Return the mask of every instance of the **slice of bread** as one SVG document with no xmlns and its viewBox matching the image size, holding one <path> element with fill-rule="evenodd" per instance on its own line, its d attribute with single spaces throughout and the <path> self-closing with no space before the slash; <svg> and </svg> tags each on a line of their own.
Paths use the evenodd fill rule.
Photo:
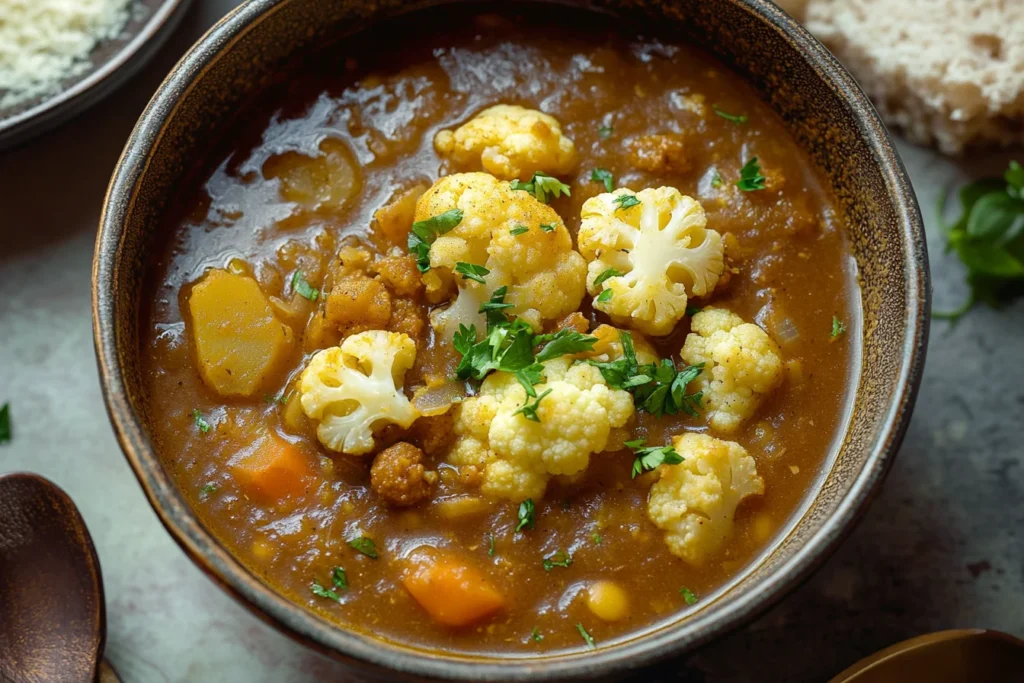
<svg viewBox="0 0 1024 683">
<path fill-rule="evenodd" d="M 1024 0 L 776 0 L 777 4 L 800 21 L 831 50 L 856 77 L 889 125 L 900 129 L 915 143 L 934 144 L 946 154 L 959 154 L 972 147 L 1024 144 Z"/>
</svg>

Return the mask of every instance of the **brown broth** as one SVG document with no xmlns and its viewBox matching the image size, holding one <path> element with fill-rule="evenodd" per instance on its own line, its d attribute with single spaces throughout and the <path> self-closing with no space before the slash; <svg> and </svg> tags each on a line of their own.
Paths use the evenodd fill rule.
<svg viewBox="0 0 1024 683">
<path fill-rule="evenodd" d="M 523 654 L 585 647 L 575 625 L 582 622 L 600 645 L 700 607 L 686 605 L 679 588 L 707 597 L 738 575 L 787 525 L 818 479 L 843 425 L 843 413 L 854 376 L 852 334 L 829 340 L 833 315 L 853 326 L 857 297 L 852 260 L 838 219 L 810 164 L 776 115 L 738 78 L 701 51 L 647 37 L 599 18 L 551 8 L 540 16 L 464 15 L 448 9 L 376 29 L 387 32 L 387 51 L 372 37 L 357 37 L 306 61 L 248 111 L 203 168 L 201 187 L 183 195 L 182 217 L 169 221 L 169 238 L 155 260 L 142 319 L 142 358 L 157 447 L 205 525 L 259 576 L 281 593 L 341 625 L 404 643 L 450 651 Z M 589 178 L 594 167 L 611 169 L 620 183 L 635 189 L 671 185 L 703 202 L 710 227 L 735 236 L 739 248 L 729 252 L 738 273 L 709 300 L 759 323 L 779 340 L 790 371 L 785 382 L 734 438 L 751 452 L 765 481 L 765 495 L 740 505 L 733 541 L 704 566 L 690 566 L 669 553 L 658 530 L 645 518 L 645 502 L 654 474 L 631 480 L 629 452 L 596 454 L 581 483 L 552 485 L 537 507 L 537 529 L 515 535 L 516 504 L 497 501 L 483 514 L 454 522 L 440 518 L 430 504 L 399 511 L 384 505 L 368 484 L 370 459 L 331 454 L 309 433 L 287 433 L 275 396 L 285 392 L 309 356 L 296 349 L 290 372 L 267 390 L 269 401 L 224 399 L 206 387 L 199 375 L 183 305 L 190 286 L 205 270 L 238 258 L 248 263 L 268 295 L 281 296 L 289 268 L 279 264 L 282 247 L 331 259 L 343 236 L 366 239 L 372 215 L 398 189 L 456 171 L 434 154 L 432 136 L 501 101 L 540 109 L 555 116 L 578 148 L 579 164 L 571 177 L 572 196 L 551 203 L 574 234 L 583 202 L 603 189 Z M 401 558 L 423 544 L 452 549 L 473 563 L 506 596 L 506 610 L 474 627 L 453 630 L 435 624 L 400 585 Z M 360 166 L 362 188 L 342 212 L 294 213 L 262 171 L 267 159 L 291 150 L 314 156 L 324 136 L 346 142 Z M 268 505 L 248 498 L 234 481 L 226 465 L 253 437 L 274 429 L 308 453 L 321 482 L 299 497 Z M 671 132 L 686 136 L 690 172 L 657 174 L 633 169 L 623 141 L 637 135 Z M 589 612 L 579 595 L 593 579 L 613 579 L 628 591 L 632 615 L 624 621 L 603 624 Z M 632 434 L 659 444 L 680 431 L 706 429 L 701 418 L 655 418 L 641 413 Z M 756 154 L 778 190 L 743 194 L 733 184 L 745 161 Z M 350 587 L 337 604 L 310 594 L 313 579 L 326 584 L 335 565 L 346 568 Z M 344 540 L 360 533 L 376 538 L 381 557 L 376 562 L 350 549 Z M 684 320 L 674 334 L 656 343 L 660 354 L 677 356 L 689 325 Z M 430 338 L 418 351 L 443 367 L 452 359 L 442 342 Z M 540 559 L 560 550 L 572 551 L 572 566 L 544 571 Z M 459 493 L 460 484 L 443 479 L 433 498 Z M 799 334 L 794 340 L 778 339 L 779 324 L 787 319 Z M 712 106 L 749 117 L 742 125 L 716 115 Z M 194 408 L 215 427 L 205 435 L 194 426 Z M 606 140 L 598 133 L 602 124 L 613 128 Z M 534 627 L 545 637 L 540 643 L 530 637 Z"/>
</svg>

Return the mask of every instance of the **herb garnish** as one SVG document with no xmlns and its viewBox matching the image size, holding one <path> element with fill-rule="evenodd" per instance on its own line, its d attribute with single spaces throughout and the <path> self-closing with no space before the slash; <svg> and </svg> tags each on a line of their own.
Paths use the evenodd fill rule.
<svg viewBox="0 0 1024 683">
<path fill-rule="evenodd" d="M 329 599 L 340 602 L 340 595 L 334 590 L 329 589 L 320 584 L 317 580 L 314 580 L 310 587 L 312 593 L 316 596 Z M 349 587 L 345 570 L 340 567 L 334 567 L 332 571 L 332 582 L 335 589 L 344 590 Z"/>
<path fill-rule="evenodd" d="M 461 275 L 463 279 L 467 279 L 475 281 L 482 284 L 487 284 L 483 277 L 490 273 L 489 269 L 479 265 L 462 262 L 456 262 L 455 272 Z"/>
<path fill-rule="evenodd" d="M 702 311 L 702 307 L 698 306 L 691 306 L 686 306 L 685 313 L 686 316 L 691 317 Z"/>
<path fill-rule="evenodd" d="M 539 408 L 540 401 L 552 392 L 554 389 L 548 388 L 536 397 L 532 404 L 527 400 L 520 408 L 513 412 L 513 415 L 522 414 L 527 419 L 536 422 L 540 422 L 540 418 L 537 412 Z"/>
<path fill-rule="evenodd" d="M 593 532 L 591 535 L 591 540 L 597 545 L 601 545 L 603 542 L 603 538 L 598 532 Z"/>
<path fill-rule="evenodd" d="M 687 605 L 692 605 L 698 602 L 698 599 L 694 593 L 686 587 L 679 588 L 679 593 L 683 596 L 684 600 Z"/>
<path fill-rule="evenodd" d="M 601 125 L 598 129 L 599 138 L 603 140 L 608 138 L 612 135 L 613 131 L 613 127 L 609 125 Z"/>
<path fill-rule="evenodd" d="M 712 188 L 718 189 L 724 184 L 724 180 L 718 170 L 716 169 L 713 173 L 711 180 L 711 184 Z"/>
<path fill-rule="evenodd" d="M 592 649 L 596 648 L 595 640 L 587 631 L 579 621 L 576 625 L 577 630 L 586 643 L 588 648 Z"/>
<path fill-rule="evenodd" d="M 687 366 L 679 371 L 671 359 L 664 359 L 659 363 L 638 364 L 630 332 L 622 331 L 620 335 L 623 356 L 615 361 L 605 362 L 587 361 L 598 368 L 610 387 L 631 391 L 636 407 L 657 416 L 677 414 L 681 411 L 692 416 L 697 416 L 701 404 L 702 392 L 686 394 L 687 385 L 698 377 L 704 365 Z"/>
<path fill-rule="evenodd" d="M 744 114 L 739 115 L 735 115 L 728 113 L 721 109 L 716 105 L 711 105 L 715 114 L 722 118 L 735 124 L 742 124 L 748 122 L 748 116 Z"/>
<path fill-rule="evenodd" d="M 545 571 L 549 572 L 556 567 L 566 568 L 571 567 L 572 561 L 571 553 L 559 551 L 548 557 L 543 559 L 542 565 Z"/>
<path fill-rule="evenodd" d="M 493 533 L 489 533 L 488 536 L 489 545 L 487 555 L 493 557 L 495 553 L 495 538 Z"/>
<path fill-rule="evenodd" d="M 214 483 L 207 483 L 201 488 L 200 493 L 200 497 L 203 501 L 211 494 L 218 490 L 218 485 Z"/>
<path fill-rule="evenodd" d="M 366 556 L 376 560 L 379 556 L 374 542 L 371 538 L 364 536 L 359 537 L 348 541 L 349 546 Z"/>
<path fill-rule="evenodd" d="M 593 283 L 595 287 L 602 284 L 607 280 L 613 277 L 618 277 L 623 275 L 623 273 L 613 268 L 608 268 L 599 274 L 595 279 Z"/>
<path fill-rule="evenodd" d="M 302 270 L 297 270 L 293 275 L 291 282 L 293 292 L 311 301 L 316 301 L 319 297 L 319 290 L 311 286 L 305 278 Z"/>
<path fill-rule="evenodd" d="M 618 205 L 618 209 L 625 210 L 638 205 L 642 202 L 634 195 L 630 194 L 621 194 L 612 201 Z"/>
<path fill-rule="evenodd" d="M 463 210 L 455 208 L 425 220 L 413 223 L 408 237 L 407 244 L 409 252 L 417 258 L 417 266 L 420 272 L 427 272 L 430 268 L 429 252 L 431 244 L 435 241 L 437 237 L 450 231 L 460 224 L 463 218 Z"/>
<path fill-rule="evenodd" d="M 277 396 L 269 394 L 265 394 L 264 397 L 265 402 L 269 404 L 277 404 L 286 405 L 291 394 L 289 393 L 283 393 Z"/>
<path fill-rule="evenodd" d="M 544 637 L 540 632 L 537 627 L 533 627 L 530 637 L 532 640 L 539 643 L 539 642 L 543 641 Z"/>
<path fill-rule="evenodd" d="M 556 230 L 556 226 L 553 224 L 540 224 L 539 227 L 544 232 L 552 232 Z"/>
<path fill-rule="evenodd" d="M 938 210 L 939 222 L 947 234 L 947 251 L 955 251 L 967 269 L 967 283 L 971 292 L 964 304 L 953 311 L 932 312 L 938 318 L 957 321 L 971 309 L 977 301 L 995 308 L 1024 293 L 1024 166 L 1012 160 L 1002 178 L 987 178 L 969 184 L 961 189 L 959 194 L 962 210 L 960 217 L 951 225 L 944 224 L 942 218 L 945 211 L 945 196 L 941 196 Z"/>
<path fill-rule="evenodd" d="M 670 445 L 662 446 L 644 447 L 644 438 L 625 442 L 626 446 L 633 450 L 636 456 L 632 468 L 632 475 L 634 479 L 645 471 L 652 471 L 662 464 L 675 465 L 683 462 L 683 457 Z"/>
<path fill-rule="evenodd" d="M 524 225 L 518 225 L 509 231 L 511 235 L 516 236 L 528 232 L 529 227 Z"/>
<path fill-rule="evenodd" d="M 830 341 L 833 341 L 843 334 L 846 330 L 845 324 L 837 317 L 833 315 L 830 337 Z"/>
<path fill-rule="evenodd" d="M 204 434 L 208 433 L 212 429 L 210 424 L 198 409 L 193 409 L 192 413 L 196 427 Z"/>
<path fill-rule="evenodd" d="M 0 409 L 0 443 L 6 443 L 12 441 L 12 432 L 10 416 L 10 403 L 5 403 Z"/>
<path fill-rule="evenodd" d="M 518 516 L 519 522 L 514 531 L 521 532 L 524 528 L 532 530 L 535 526 L 535 503 L 529 498 L 522 501 L 518 509 Z"/>
<path fill-rule="evenodd" d="M 548 195 L 558 198 L 563 194 L 567 196 L 571 195 L 570 187 L 554 177 L 541 172 L 535 172 L 529 182 L 514 180 L 510 182 L 511 189 L 525 191 L 534 195 L 537 200 L 543 203 L 549 203 Z"/>
<path fill-rule="evenodd" d="M 599 303 L 603 303 L 611 300 L 613 296 L 613 291 L 610 289 L 604 289 L 598 296 L 595 300 Z"/>
<path fill-rule="evenodd" d="M 740 178 L 735 184 L 740 190 L 745 192 L 763 190 L 766 186 L 766 178 L 761 172 L 761 168 L 758 162 L 758 157 L 755 156 L 743 165 L 740 172 Z"/>
<path fill-rule="evenodd" d="M 591 181 L 603 183 L 607 192 L 612 192 L 614 188 L 614 177 L 611 171 L 603 168 L 595 168 L 591 174 Z"/>
</svg>

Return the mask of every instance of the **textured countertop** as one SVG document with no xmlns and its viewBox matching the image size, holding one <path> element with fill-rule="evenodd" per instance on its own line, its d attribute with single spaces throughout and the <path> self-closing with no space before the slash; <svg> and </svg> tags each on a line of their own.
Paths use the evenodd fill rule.
<svg viewBox="0 0 1024 683">
<path fill-rule="evenodd" d="M 96 543 L 105 579 L 108 610 L 108 656 L 128 683 L 233 681 L 286 683 L 348 679 L 339 668 L 256 619 L 208 580 L 182 553 L 157 520 L 116 444 L 101 399 L 91 337 L 89 278 L 95 232 L 105 187 L 127 135 L 155 87 L 187 46 L 234 3 L 229 0 L 203 0 L 195 4 L 174 36 L 149 67 L 111 98 L 55 132 L 0 157 L 0 403 L 11 402 L 14 441 L 0 447 L 0 472 L 27 470 L 42 473 L 67 490 L 79 505 Z M 987 627 L 1024 635 L 1024 301 L 1002 312 L 978 309 L 955 329 L 940 321 L 933 325 L 927 368 L 915 414 L 900 454 L 882 492 L 852 536 L 807 584 L 752 624 L 689 657 L 658 668 L 658 680 L 703 681 L 823 681 L 861 657 L 901 639 L 929 631 L 958 627 Z M 963 296 L 959 263 L 944 254 L 933 208 L 941 188 L 974 175 L 1002 172 L 1008 156 L 996 156 L 957 165 L 921 148 L 898 144 L 926 216 L 937 307 L 953 307 Z"/>
</svg>

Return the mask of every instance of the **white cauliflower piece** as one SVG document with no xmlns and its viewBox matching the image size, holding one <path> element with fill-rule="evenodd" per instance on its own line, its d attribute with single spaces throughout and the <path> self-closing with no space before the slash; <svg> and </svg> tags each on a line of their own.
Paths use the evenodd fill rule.
<svg viewBox="0 0 1024 683">
<path fill-rule="evenodd" d="M 588 291 L 594 298 L 594 308 L 608 314 L 616 324 L 627 326 L 655 336 L 667 335 L 685 314 L 688 297 L 702 297 L 711 294 L 724 270 L 724 250 L 721 234 L 707 227 L 704 210 L 698 202 L 669 186 L 635 192 L 624 187 L 589 199 L 582 206 L 582 222 L 578 235 L 579 251 L 589 263 L 587 282 Z M 611 268 L 621 274 L 597 283 L 598 276 Z M 603 290 L 610 290 L 611 298 L 605 301 L 597 299 Z"/>
<path fill-rule="evenodd" d="M 318 422 L 317 437 L 324 446 L 332 450 L 355 455 L 369 453 L 374 447 L 373 433 L 389 423 L 408 428 L 417 417 L 416 411 L 402 390 L 405 372 L 415 363 L 416 343 L 406 334 L 375 330 L 349 336 L 340 346 L 321 350 L 312 356 L 299 381 L 300 404 L 307 417 Z"/>
<path fill-rule="evenodd" d="M 478 162 L 483 169 L 496 177 L 508 180 L 516 179 L 527 180 L 537 171 L 553 175 L 563 174 L 571 170 L 576 163 L 576 151 L 573 142 L 562 134 L 561 125 L 555 118 L 542 112 L 512 105 L 497 105 L 482 111 L 474 118 L 453 131 L 444 129 L 435 136 L 434 145 L 439 156 L 448 157 L 464 167 Z"/>
<path fill-rule="evenodd" d="M 757 473 L 754 459 L 738 443 L 716 439 L 706 434 L 689 433 L 673 438 L 675 450 L 685 459 L 678 465 L 660 465 L 660 479 L 651 487 L 647 509 L 648 518 L 660 529 L 666 531 L 666 543 L 673 554 L 692 564 L 699 564 L 710 555 L 720 549 L 732 533 L 735 512 L 739 503 L 747 496 L 764 494 L 764 482 Z"/>
<path fill-rule="evenodd" d="M 510 373 L 494 372 L 483 381 L 478 395 L 467 399 L 457 408 L 454 430 L 459 437 L 447 457 L 448 462 L 459 467 L 474 466 L 482 472 L 481 492 L 495 497 L 516 500 L 541 498 L 552 475 L 576 475 L 588 467 L 591 454 L 603 451 L 607 447 L 610 430 L 624 425 L 635 411 L 629 392 L 609 388 L 597 368 L 587 364 L 572 365 L 570 359 L 562 357 L 544 363 L 546 382 L 534 386 L 538 396 L 550 390 L 538 403 L 536 423 L 517 412 L 528 399 L 523 388 Z"/>
<path fill-rule="evenodd" d="M 727 310 L 709 307 L 696 314 L 692 320 L 692 332 L 687 337 L 681 352 L 681 359 L 689 365 L 705 364 L 703 370 L 690 386 L 690 391 L 702 391 L 707 418 L 713 429 L 726 434 L 734 432 L 753 415 L 764 396 L 778 387 L 783 379 L 783 366 L 779 346 L 757 325 L 746 323 L 737 315 Z"/>
<path fill-rule="evenodd" d="M 432 312 L 431 321 L 437 333 L 450 340 L 461 324 L 476 324 L 479 332 L 484 329 L 483 316 L 478 313 L 480 304 L 488 300 L 493 291 L 503 286 L 508 288 L 505 302 L 513 305 L 507 312 L 522 319 L 539 331 L 544 321 L 560 318 L 577 309 L 585 292 L 586 263 L 573 248 L 571 236 L 557 213 L 527 192 L 512 190 L 509 184 L 484 173 L 468 173 L 447 176 L 438 180 L 418 201 L 415 218 L 422 221 L 456 208 L 463 211 L 462 220 L 455 228 L 437 238 L 430 247 L 431 270 L 424 275 L 428 298 L 436 301 L 436 292 L 454 279 L 458 286 L 458 300 L 449 308 Z M 482 266 L 489 270 L 484 285 L 454 274 L 458 262 Z"/>
</svg>

